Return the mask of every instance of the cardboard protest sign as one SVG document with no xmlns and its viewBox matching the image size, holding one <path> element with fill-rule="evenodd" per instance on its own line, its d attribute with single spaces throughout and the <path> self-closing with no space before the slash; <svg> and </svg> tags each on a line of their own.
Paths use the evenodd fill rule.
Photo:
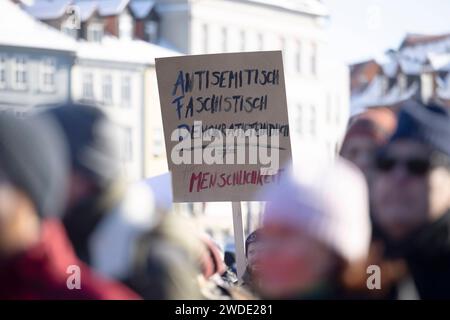
<svg viewBox="0 0 450 320">
<path fill-rule="evenodd" d="M 166 148 L 169 169 L 172 173 L 174 202 L 240 201 L 261 200 L 260 189 L 269 184 L 277 183 L 285 170 L 280 169 L 291 157 L 291 151 L 282 56 L 281 51 L 265 52 L 218 54 L 164 58 L 156 59 L 156 66 Z"/>
</svg>

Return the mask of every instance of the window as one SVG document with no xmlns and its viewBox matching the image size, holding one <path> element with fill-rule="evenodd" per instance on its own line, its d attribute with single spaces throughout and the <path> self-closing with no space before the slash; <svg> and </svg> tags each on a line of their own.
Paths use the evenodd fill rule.
<svg viewBox="0 0 450 320">
<path fill-rule="evenodd" d="M 158 42 L 159 38 L 158 26 L 158 22 L 156 21 L 147 21 L 145 25 L 145 32 L 147 39 L 148 42 L 154 43 Z"/>
<path fill-rule="evenodd" d="M 6 78 L 7 72 L 6 68 L 7 64 L 7 60 L 5 55 L 0 55 L 0 88 L 5 88 L 7 83 L 7 76 Z"/>
<path fill-rule="evenodd" d="M 98 22 L 94 22 L 90 24 L 89 24 L 87 28 L 87 39 L 88 41 L 97 42 L 101 42 L 103 35 L 103 27 L 102 23 Z"/>
<path fill-rule="evenodd" d="M 128 162 L 132 161 L 133 157 L 133 153 L 132 134 L 132 129 L 124 126 L 123 131 L 123 160 Z"/>
<path fill-rule="evenodd" d="M 155 157 L 159 157 L 160 156 L 163 154 L 163 132 L 162 128 L 159 127 L 154 129 L 154 133 L 153 150 L 153 154 Z"/>
<path fill-rule="evenodd" d="M 202 28 L 203 37 L 202 35 L 203 43 L 203 53 L 208 53 L 209 45 L 209 34 L 208 25 L 206 24 L 204 24 Z"/>
<path fill-rule="evenodd" d="M 316 132 L 316 109 L 314 105 L 311 105 L 310 108 L 310 129 L 309 127 L 311 136 L 315 136 Z"/>
<path fill-rule="evenodd" d="M 112 87 L 112 76 L 110 75 L 104 75 L 102 79 L 102 94 L 103 102 L 106 104 L 111 104 L 112 102 L 112 94 L 113 90 Z"/>
<path fill-rule="evenodd" d="M 244 30 L 241 30 L 240 33 L 240 51 L 245 51 L 246 49 L 246 34 Z"/>
<path fill-rule="evenodd" d="M 124 76 L 122 77 L 121 86 L 121 98 L 122 106 L 129 106 L 131 101 L 131 78 L 128 76 Z"/>
<path fill-rule="evenodd" d="M 297 130 L 296 130 L 298 134 L 302 134 L 303 130 L 303 122 L 302 124 L 303 118 L 302 109 L 302 105 L 298 104 L 300 105 L 297 105 L 297 114 L 296 121 L 295 125 Z"/>
<path fill-rule="evenodd" d="M 258 49 L 259 51 L 263 51 L 264 49 L 264 38 L 263 34 L 258 34 Z"/>
<path fill-rule="evenodd" d="M 313 43 L 311 47 L 311 58 L 310 62 L 311 72 L 312 75 L 316 75 L 317 73 L 317 48 L 316 44 Z"/>
<path fill-rule="evenodd" d="M 221 45 L 222 52 L 227 52 L 228 38 L 228 33 L 226 28 L 224 26 L 222 29 L 222 47 Z"/>
<path fill-rule="evenodd" d="M 27 88 L 28 78 L 27 64 L 27 60 L 24 56 L 19 56 L 14 59 L 13 68 L 13 75 L 14 79 L 13 84 L 15 89 L 17 89 L 22 90 Z"/>
<path fill-rule="evenodd" d="M 281 37 L 279 41 L 280 41 L 280 50 L 282 51 L 283 63 L 286 67 L 287 62 L 286 59 L 286 41 L 284 37 Z"/>
<path fill-rule="evenodd" d="M 404 93 L 406 91 L 407 87 L 407 77 L 403 74 L 399 74 L 398 79 L 398 85 L 400 92 L 400 93 Z"/>
<path fill-rule="evenodd" d="M 77 39 L 78 37 L 78 30 L 74 28 L 64 25 L 63 25 L 61 29 L 62 32 L 72 38 Z"/>
<path fill-rule="evenodd" d="M 337 95 L 335 97 L 335 121 L 336 125 L 339 125 L 340 123 L 340 111 L 341 113 L 340 106 L 340 97 L 341 96 Z"/>
<path fill-rule="evenodd" d="M 331 124 L 331 98 L 330 94 L 327 94 L 326 97 L 326 105 L 325 120 L 327 125 L 330 124 Z"/>
<path fill-rule="evenodd" d="M 40 87 L 42 91 L 49 92 L 51 92 L 55 90 L 56 80 L 55 82 L 56 63 L 54 59 L 49 58 L 42 60 L 41 67 L 41 76 L 40 74 L 41 83 Z"/>
<path fill-rule="evenodd" d="M 77 20 L 77 18 L 76 13 L 75 15 L 68 18 L 61 24 L 61 31 L 67 35 L 75 39 L 79 38 L 78 37 L 78 31 L 80 28 L 80 20 Z M 75 22 L 74 20 L 75 17 Z"/>
<path fill-rule="evenodd" d="M 93 74 L 87 72 L 83 74 L 82 83 L 82 88 L 83 92 L 82 92 L 84 100 L 85 99 L 90 100 L 94 99 L 93 84 Z"/>
<path fill-rule="evenodd" d="M 124 12 L 119 18 L 119 37 L 123 39 L 130 39 L 132 38 L 133 26 L 133 21 L 129 13 L 128 12 Z"/>
<path fill-rule="evenodd" d="M 297 44 L 295 60 L 296 65 L 296 69 L 297 73 L 301 73 L 302 67 L 302 63 L 301 58 L 302 56 L 301 51 L 301 44 L 299 41 Z"/>
</svg>

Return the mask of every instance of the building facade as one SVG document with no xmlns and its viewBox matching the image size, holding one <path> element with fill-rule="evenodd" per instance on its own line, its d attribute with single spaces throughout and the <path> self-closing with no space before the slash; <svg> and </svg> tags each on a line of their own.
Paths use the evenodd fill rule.
<svg viewBox="0 0 450 320">
<path fill-rule="evenodd" d="M 42 23 L 33 19 L 16 5 L 8 1 L 1 1 L 0 6 L 0 111 L 9 110 L 21 116 L 31 111 L 37 106 L 71 101 L 71 71 L 75 58 L 75 41 Z"/>
<path fill-rule="evenodd" d="M 388 51 L 383 59 L 364 61 L 351 66 L 351 107 L 353 115 L 368 108 L 379 105 L 393 105 L 410 98 L 420 99 L 424 101 L 435 100 L 445 105 L 450 105 L 450 34 L 434 35 L 408 34 L 400 44 L 398 49 Z"/>
<path fill-rule="evenodd" d="M 76 58 L 72 72 L 70 93 L 74 101 L 94 104 L 101 108 L 120 129 L 122 144 L 122 154 L 127 176 L 132 180 L 159 174 L 167 171 L 161 115 L 159 103 L 155 69 L 155 57 L 170 56 L 178 54 L 151 43 L 157 41 L 156 31 L 151 29 L 152 23 L 157 17 L 152 1 L 107 0 L 35 0 L 31 5 L 22 5 L 24 11 L 64 34 L 76 40 Z"/>
</svg>

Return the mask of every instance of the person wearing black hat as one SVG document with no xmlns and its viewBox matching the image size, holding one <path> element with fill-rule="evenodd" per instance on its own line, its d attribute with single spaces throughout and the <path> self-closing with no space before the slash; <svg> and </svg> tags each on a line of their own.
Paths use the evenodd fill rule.
<svg viewBox="0 0 450 320">
<path fill-rule="evenodd" d="M 376 161 L 377 173 L 372 190 L 374 234 L 376 240 L 380 240 L 384 245 L 384 256 L 388 259 L 405 261 L 414 290 L 408 290 L 423 299 L 450 298 L 450 145 L 450 117 L 447 110 L 435 105 L 425 105 L 409 100 L 403 105 L 398 117 L 397 128 L 387 144 L 380 150 Z M 399 296 L 400 286 L 397 286 L 395 295 Z"/>
<path fill-rule="evenodd" d="M 3 112 L 0 116 L 0 291 L 0 299 L 133 299 L 139 297 L 125 286 L 104 279 L 95 274 L 76 257 L 58 218 L 62 212 L 65 201 L 68 166 L 64 144 L 60 138 L 61 134 L 53 123 L 28 119 L 20 119 Z M 79 285 L 69 286 L 67 270 L 74 267 L 79 271 Z"/>
</svg>

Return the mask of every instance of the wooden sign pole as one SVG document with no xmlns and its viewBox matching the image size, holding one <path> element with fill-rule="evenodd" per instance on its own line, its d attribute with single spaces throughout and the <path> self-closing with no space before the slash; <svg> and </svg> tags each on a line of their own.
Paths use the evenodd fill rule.
<svg viewBox="0 0 450 320">
<path fill-rule="evenodd" d="M 241 206 L 241 202 L 232 202 L 233 222 L 234 231 L 235 247 L 237 274 L 240 283 L 242 283 L 243 276 L 245 272 L 246 267 L 245 244 L 244 232 L 242 215 Z"/>
</svg>

